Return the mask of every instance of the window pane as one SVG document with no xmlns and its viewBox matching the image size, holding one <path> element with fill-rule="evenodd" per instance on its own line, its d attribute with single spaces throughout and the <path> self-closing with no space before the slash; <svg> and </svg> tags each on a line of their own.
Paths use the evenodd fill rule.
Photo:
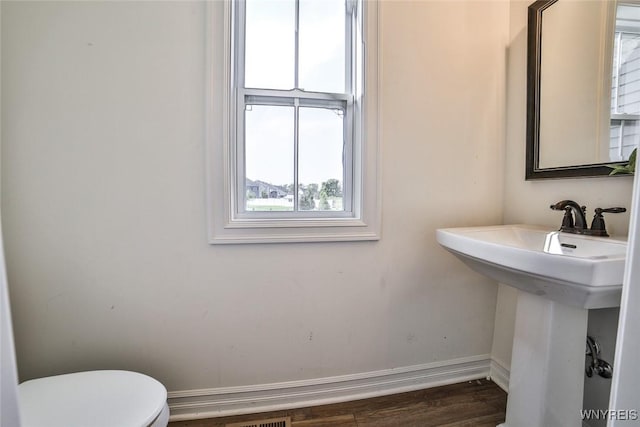
<svg viewBox="0 0 640 427">
<path fill-rule="evenodd" d="M 622 154 L 622 160 L 627 160 L 633 149 L 638 146 L 639 131 L 638 124 L 639 124 L 637 120 L 624 120 L 624 125 L 622 135 L 622 146 L 621 150 Z"/>
<path fill-rule="evenodd" d="M 343 114 L 334 110 L 318 108 L 300 108 L 299 113 L 299 193 L 299 210 L 328 210 L 343 211 L 343 157 L 344 145 Z"/>
<path fill-rule="evenodd" d="M 627 120 L 611 119 L 610 134 L 609 159 L 611 161 L 627 161 L 631 153 L 638 145 L 640 138 L 640 121 L 636 120 Z"/>
<path fill-rule="evenodd" d="M 621 41 L 619 63 L 615 62 L 618 67 L 617 79 L 613 80 L 617 83 L 617 109 L 616 113 L 636 114 L 640 114 L 640 35 L 625 33 L 621 33 Z"/>
<path fill-rule="evenodd" d="M 345 29 L 346 11 L 345 0 L 300 0 L 299 7 L 299 87 L 307 91 L 345 93 Z"/>
<path fill-rule="evenodd" d="M 294 88 L 295 34 L 295 0 L 246 0 L 245 69 L 245 87 L 254 88 L 283 89 L 290 89 Z"/>
<path fill-rule="evenodd" d="M 246 211 L 293 211 L 293 191 L 294 173 L 293 169 L 294 149 L 294 116 L 293 107 L 281 106 L 266 106 L 248 105 L 245 114 L 245 171 Z"/>
</svg>

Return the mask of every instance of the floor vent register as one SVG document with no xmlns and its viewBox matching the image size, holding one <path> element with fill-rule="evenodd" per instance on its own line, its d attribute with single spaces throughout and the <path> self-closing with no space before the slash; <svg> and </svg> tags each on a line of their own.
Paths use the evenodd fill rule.
<svg viewBox="0 0 640 427">
<path fill-rule="evenodd" d="M 283 417 L 279 418 L 276 418 L 257 420 L 248 421 L 236 423 L 226 424 L 225 427 L 291 427 L 291 421 L 290 417 Z"/>
</svg>

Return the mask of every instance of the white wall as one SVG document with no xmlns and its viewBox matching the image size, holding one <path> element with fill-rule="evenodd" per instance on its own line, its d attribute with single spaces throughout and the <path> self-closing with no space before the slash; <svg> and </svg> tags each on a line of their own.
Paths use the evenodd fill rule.
<svg viewBox="0 0 640 427">
<path fill-rule="evenodd" d="M 0 241 L 0 355 L 0 425 L 15 426 L 20 426 L 20 419 L 17 398 L 17 373 L 11 314 L 9 304 L 9 300 L 8 287 L 6 277 L 6 267 L 4 261 L 4 250 L 2 241 Z"/>
<path fill-rule="evenodd" d="M 616 349 L 615 355 L 610 404 L 611 409 L 620 413 L 632 413 L 637 407 L 637 385 L 640 378 L 640 370 L 637 363 L 640 352 L 640 343 L 637 332 L 637 326 L 640 322 L 640 312 L 637 308 L 640 301 L 639 282 L 640 272 L 638 268 L 640 264 L 638 230 L 640 215 L 640 183 L 636 174 L 633 201 L 633 213 L 630 224 L 630 236 L 629 248 L 627 252 L 628 261 L 626 265 L 622 299 L 620 310 L 620 327 L 618 331 L 617 340 L 620 344 Z M 608 423 L 608 427 L 614 427 L 632 424 L 638 425 L 637 417 L 633 422 L 622 418 L 618 420 L 613 420 Z"/>
<path fill-rule="evenodd" d="M 9 297 L 6 276 L 6 270 L 4 262 L 0 258 L 0 373 L 0 425 L 20 427 L 20 417 L 18 405 L 17 372 L 13 335 L 11 314 L 9 304 Z M 3 256 L 2 242 L 0 240 L 0 257 Z"/>
<path fill-rule="evenodd" d="M 257 384 L 379 370 L 489 353 L 491 349 L 497 286 L 475 274 L 435 244 L 434 231 L 437 227 L 501 223 L 503 202 L 504 80 L 508 2 L 389 1 L 381 2 L 381 96 L 383 195 L 383 238 L 378 242 L 359 243 L 211 246 L 206 243 L 203 144 L 203 112 L 204 4 L 194 2 L 2 2 L 2 192 L 3 220 L 21 380 L 82 369 L 123 368 L 147 372 L 164 382 L 170 391 Z"/>
<path fill-rule="evenodd" d="M 510 0 L 510 30 L 507 66 L 507 90 L 506 145 L 504 215 L 504 223 L 526 223 L 553 226 L 560 226 L 562 214 L 549 209 L 549 205 L 563 199 L 573 199 L 588 207 L 590 222 L 594 207 L 624 206 L 630 209 L 633 179 L 629 177 L 530 181 L 524 181 L 526 113 L 526 74 L 527 8 L 530 2 L 518 0 Z M 511 360 L 511 342 L 513 335 L 514 309 L 517 292 L 501 285 L 496 314 L 496 324 L 495 337 L 492 355 L 496 360 L 507 362 Z M 627 235 L 628 231 L 629 213 L 612 215 L 606 217 L 607 228 L 611 234 Z M 614 326 L 616 319 L 615 310 L 611 310 L 606 321 Z M 610 330 L 611 336 L 615 338 L 615 330 Z"/>
</svg>

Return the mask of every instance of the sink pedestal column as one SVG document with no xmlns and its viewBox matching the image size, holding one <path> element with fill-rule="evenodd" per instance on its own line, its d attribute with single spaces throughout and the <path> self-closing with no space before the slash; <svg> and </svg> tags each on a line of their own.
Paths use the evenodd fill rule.
<svg viewBox="0 0 640 427">
<path fill-rule="evenodd" d="M 525 292 L 520 292 L 518 297 L 506 416 L 504 427 L 578 427 L 582 425 L 580 411 L 583 407 L 585 345 L 588 309 L 573 307 Z"/>
</svg>

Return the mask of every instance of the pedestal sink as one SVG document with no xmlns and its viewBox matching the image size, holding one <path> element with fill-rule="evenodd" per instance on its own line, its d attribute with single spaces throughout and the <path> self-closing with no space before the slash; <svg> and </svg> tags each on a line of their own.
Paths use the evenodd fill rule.
<svg viewBox="0 0 640 427">
<path fill-rule="evenodd" d="M 474 270 L 499 282 L 522 290 L 518 297 L 507 407 L 505 427 L 578 427 L 582 425 L 581 414 L 583 395 L 585 347 L 588 309 L 619 306 L 627 244 L 624 239 L 583 236 L 559 232 L 543 227 L 523 225 L 437 229 L 437 241 Z"/>
</svg>

